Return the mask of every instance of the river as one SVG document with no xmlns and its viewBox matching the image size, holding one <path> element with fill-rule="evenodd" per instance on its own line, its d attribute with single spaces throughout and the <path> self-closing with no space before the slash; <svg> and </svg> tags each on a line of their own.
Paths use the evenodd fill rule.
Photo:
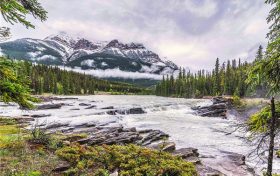
<svg viewBox="0 0 280 176">
<path fill-rule="evenodd" d="M 238 124 L 238 119 L 230 114 L 227 119 L 204 117 L 197 116 L 191 108 L 193 106 L 210 104 L 211 100 L 192 99 L 170 98 L 151 96 L 138 96 L 116 95 L 94 95 L 92 96 L 70 96 L 78 98 L 77 100 L 66 100 L 62 103 L 70 104 L 74 106 L 64 106 L 60 109 L 49 110 L 23 111 L 14 106 L 0 106 L 0 116 L 19 116 L 27 114 L 50 114 L 51 116 L 38 119 L 35 123 L 49 123 L 54 121 L 59 122 L 68 122 L 72 124 L 80 124 L 91 121 L 102 122 L 112 122 L 111 125 L 116 125 L 121 124 L 126 127 L 135 127 L 138 129 L 158 129 L 170 135 L 170 140 L 176 142 L 176 148 L 192 147 L 197 148 L 202 157 L 201 160 L 208 165 L 228 175 L 252 175 L 249 173 L 240 172 L 226 163 L 225 152 L 232 152 L 242 154 L 247 156 L 253 148 L 243 138 L 244 134 L 237 131 L 229 135 L 224 133 L 234 131 L 236 122 Z M 143 114 L 125 115 L 96 115 L 96 113 L 105 112 L 101 107 L 113 106 L 116 109 L 125 109 L 133 107 L 140 107 L 148 113 Z M 246 164 L 254 169 L 258 174 L 265 167 L 265 163 L 259 163 L 259 159 L 246 157 Z M 86 109 L 78 104 L 85 103 L 97 106 L 93 109 Z M 274 165 L 275 172 L 280 172 L 280 162 L 278 158 Z M 73 110 L 73 108 L 79 108 L 80 110 Z M 58 100 L 53 103 L 61 102 Z"/>
</svg>

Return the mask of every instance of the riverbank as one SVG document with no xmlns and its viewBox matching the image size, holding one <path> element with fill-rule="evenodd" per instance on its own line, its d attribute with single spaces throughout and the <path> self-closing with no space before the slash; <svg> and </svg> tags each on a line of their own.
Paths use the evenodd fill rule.
<svg viewBox="0 0 280 176">
<path fill-rule="evenodd" d="M 38 127 L 29 131 L 21 129 L 28 124 L 28 120 L 7 118 L 0 118 L 0 158 L 1 162 L 0 169 L 0 175 L 26 175 L 30 176 L 49 175 L 96 175 L 104 176 L 119 173 L 119 175 L 141 175 L 145 174 L 158 175 L 180 175 L 193 176 L 197 175 L 197 171 L 192 163 L 183 160 L 182 158 L 174 156 L 165 152 L 144 148 L 134 145 L 83 145 L 76 141 L 86 139 L 88 135 L 84 133 L 80 133 L 64 135 L 57 133 L 48 134 L 43 130 Z"/>
</svg>

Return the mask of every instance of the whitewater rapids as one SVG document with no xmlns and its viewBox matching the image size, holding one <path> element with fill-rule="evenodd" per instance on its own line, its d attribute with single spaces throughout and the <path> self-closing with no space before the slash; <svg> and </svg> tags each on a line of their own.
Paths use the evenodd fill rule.
<svg viewBox="0 0 280 176">
<path fill-rule="evenodd" d="M 231 132 L 235 130 L 235 125 L 239 120 L 235 117 L 230 115 L 228 119 L 215 118 L 211 117 L 203 117 L 197 116 L 191 108 L 192 106 L 205 105 L 211 104 L 211 100 L 193 99 L 169 98 L 152 96 L 139 96 L 117 95 L 95 95 L 91 96 L 71 96 L 79 99 L 59 100 L 53 101 L 53 103 L 62 103 L 69 104 L 72 106 L 64 106 L 60 109 L 28 111 L 22 111 L 16 106 L 5 106 L 0 102 L 0 116 L 17 116 L 37 114 L 49 114 L 51 116 L 37 119 L 35 123 L 50 123 L 54 122 L 69 123 L 73 125 L 78 125 L 87 122 L 93 122 L 104 123 L 111 122 L 111 125 L 117 125 L 121 124 L 125 127 L 135 127 L 140 130 L 143 129 L 158 129 L 170 135 L 170 140 L 175 142 L 177 149 L 181 148 L 192 147 L 197 148 L 202 157 L 201 159 L 203 163 L 228 175 L 238 175 L 232 168 L 228 168 L 224 160 L 225 152 L 232 152 L 245 155 L 246 156 L 252 151 L 253 147 L 248 144 L 244 139 L 245 134 L 237 131 L 227 136 L 225 132 Z M 112 106 L 116 109 L 125 109 L 139 107 L 148 113 L 143 114 L 117 115 L 96 115 L 106 111 L 101 108 Z M 246 164 L 259 173 L 266 167 L 265 163 L 260 163 L 258 159 L 254 158 L 246 157 Z M 85 107 L 78 105 L 81 103 L 96 105 L 96 108 L 90 109 L 85 109 Z M 275 172 L 280 172 L 280 160 L 276 159 L 274 166 Z"/>
</svg>

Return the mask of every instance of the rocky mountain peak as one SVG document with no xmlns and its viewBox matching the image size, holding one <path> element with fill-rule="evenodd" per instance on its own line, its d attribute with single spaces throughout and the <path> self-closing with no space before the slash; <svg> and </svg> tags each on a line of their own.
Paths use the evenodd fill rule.
<svg viewBox="0 0 280 176">
<path fill-rule="evenodd" d="M 74 38 L 71 36 L 64 32 L 60 32 L 59 34 L 55 35 L 51 35 L 45 38 L 44 40 L 48 40 L 55 41 L 59 43 L 64 45 L 71 46 L 73 47 L 75 44 L 77 40 L 78 39 Z"/>
<path fill-rule="evenodd" d="M 87 40 L 83 38 L 81 39 L 80 39 L 75 43 L 74 48 L 75 50 L 82 49 L 90 50 L 94 50 L 98 48 L 98 46 L 88 40 Z"/>
</svg>

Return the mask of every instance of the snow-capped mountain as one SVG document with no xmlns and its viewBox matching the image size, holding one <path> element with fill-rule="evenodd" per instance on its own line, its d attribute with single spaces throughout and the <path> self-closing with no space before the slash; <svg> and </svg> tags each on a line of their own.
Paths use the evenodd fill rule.
<svg viewBox="0 0 280 176">
<path fill-rule="evenodd" d="M 61 34 L 49 36 L 42 40 L 38 39 L 25 38 L 3 43 L 0 43 L 0 49 L 3 54 L 8 55 L 12 58 L 29 60 L 33 62 L 51 65 L 58 65 L 76 68 L 80 68 L 84 70 L 97 70 L 118 69 L 127 72 L 133 72 L 157 74 L 172 74 L 178 70 L 178 66 L 170 61 L 164 61 L 155 53 L 147 49 L 143 44 L 133 43 L 126 44 L 117 40 L 113 40 L 108 42 L 97 42 L 82 38 L 73 38 L 64 33 L 59 33 Z"/>
</svg>

